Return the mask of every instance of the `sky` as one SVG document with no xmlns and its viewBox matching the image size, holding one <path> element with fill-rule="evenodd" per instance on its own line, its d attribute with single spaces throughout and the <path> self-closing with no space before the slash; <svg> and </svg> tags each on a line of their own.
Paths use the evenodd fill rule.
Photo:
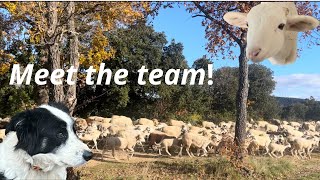
<svg viewBox="0 0 320 180">
<path fill-rule="evenodd" d="M 283 97 L 306 98 L 312 96 L 319 100 L 320 100 L 320 46 L 314 46 L 310 48 L 304 48 L 307 46 L 302 43 L 298 43 L 298 47 L 303 47 L 303 51 L 302 51 L 294 64 L 286 65 L 272 65 L 267 59 L 260 63 L 271 69 L 274 73 L 274 78 L 277 83 L 273 95 Z M 184 45 L 184 49 L 183 53 L 188 63 L 190 67 L 195 60 L 205 55 L 211 57 L 209 53 L 205 49 L 206 41 L 204 28 L 201 24 L 202 18 L 192 18 L 190 13 L 186 12 L 183 6 L 181 4 L 180 7 L 176 6 L 174 8 L 162 9 L 152 22 L 154 29 L 158 32 L 164 32 L 166 35 L 169 42 L 174 38 L 176 42 L 180 42 Z M 234 67 L 238 67 L 238 60 L 221 60 L 213 58 L 214 66 L 215 69 L 226 66 Z"/>
</svg>

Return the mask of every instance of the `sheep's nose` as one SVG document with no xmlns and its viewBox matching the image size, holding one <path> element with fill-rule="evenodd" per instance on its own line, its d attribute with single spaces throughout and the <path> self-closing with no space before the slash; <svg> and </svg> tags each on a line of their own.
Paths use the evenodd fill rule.
<svg viewBox="0 0 320 180">
<path fill-rule="evenodd" d="M 85 150 L 82 156 L 83 156 L 83 157 L 86 161 L 90 161 L 88 160 L 92 159 L 93 155 L 94 154 L 90 151 Z"/>
<path fill-rule="evenodd" d="M 261 50 L 261 48 L 255 48 L 251 50 L 249 50 L 248 55 L 249 60 L 250 59 L 254 59 L 260 54 Z"/>
</svg>

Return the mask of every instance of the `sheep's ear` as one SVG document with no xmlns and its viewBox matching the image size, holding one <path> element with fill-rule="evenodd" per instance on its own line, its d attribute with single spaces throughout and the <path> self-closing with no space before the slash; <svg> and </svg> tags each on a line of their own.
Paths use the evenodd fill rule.
<svg viewBox="0 0 320 180">
<path fill-rule="evenodd" d="M 226 13 L 223 17 L 223 18 L 228 24 L 239 27 L 244 28 L 248 28 L 246 18 L 247 20 L 247 13 L 235 12 L 230 12 Z"/>
<path fill-rule="evenodd" d="M 287 18 L 287 30 L 292 31 L 306 31 L 311 30 L 315 28 L 319 25 L 319 21 L 313 17 L 312 16 L 298 15 L 294 15 L 296 16 L 291 16 Z"/>
<path fill-rule="evenodd" d="M 284 13 L 285 11 L 285 16 L 288 16 L 289 12 L 289 9 L 285 7 L 283 7 Z"/>
</svg>

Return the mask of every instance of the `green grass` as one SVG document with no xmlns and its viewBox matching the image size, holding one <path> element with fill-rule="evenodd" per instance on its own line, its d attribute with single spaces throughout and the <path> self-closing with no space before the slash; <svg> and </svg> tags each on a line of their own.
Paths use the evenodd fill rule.
<svg viewBox="0 0 320 180">
<path fill-rule="evenodd" d="M 294 169 L 294 168 L 293 164 L 289 161 L 285 159 L 274 159 L 267 157 L 260 157 L 258 158 L 250 158 L 248 161 L 250 166 L 252 166 L 254 173 L 264 179 L 285 179 Z"/>
</svg>

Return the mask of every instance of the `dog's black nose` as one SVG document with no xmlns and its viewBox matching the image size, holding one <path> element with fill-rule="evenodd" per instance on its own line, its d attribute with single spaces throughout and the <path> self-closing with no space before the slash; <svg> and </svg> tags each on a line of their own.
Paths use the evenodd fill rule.
<svg viewBox="0 0 320 180">
<path fill-rule="evenodd" d="M 87 161 L 89 161 L 91 158 L 92 160 L 93 154 L 91 151 L 84 151 L 83 156 L 83 158 Z"/>
</svg>

